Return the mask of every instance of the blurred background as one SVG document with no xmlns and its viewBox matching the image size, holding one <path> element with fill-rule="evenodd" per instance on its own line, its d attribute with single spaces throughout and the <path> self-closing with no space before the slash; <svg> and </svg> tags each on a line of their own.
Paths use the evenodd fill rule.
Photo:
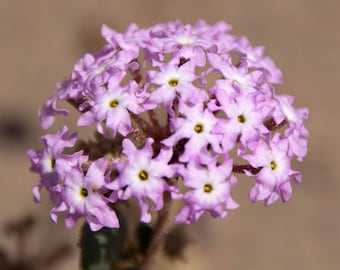
<svg viewBox="0 0 340 270">
<path fill-rule="evenodd" d="M 185 252 L 185 260 L 174 262 L 160 261 L 161 269 L 231 269 L 235 270 L 252 269 L 298 269 L 302 270 L 339 269 L 340 263 L 340 161 L 339 125 L 340 71 L 340 1 L 299 0 L 228 0 L 188 1 L 178 0 L 166 1 L 98 0 L 94 1 L 84 0 L 34 1 L 0 0 L 0 228 L 0 261 L 8 255 L 14 260 L 18 253 L 26 253 L 26 257 L 49 256 L 57 249 L 64 256 L 62 261 L 48 269 L 78 269 L 79 252 L 77 248 L 79 225 L 69 232 L 61 220 L 57 225 L 50 222 L 48 215 L 50 207 L 45 196 L 43 205 L 33 204 L 31 188 L 38 180 L 38 176 L 29 172 L 29 162 L 26 157 L 27 148 L 40 148 L 39 136 L 45 133 L 40 128 L 37 113 L 39 107 L 53 94 L 56 82 L 68 77 L 75 63 L 84 53 L 98 51 L 104 43 L 100 35 L 101 24 L 105 24 L 122 33 L 132 21 L 143 27 L 148 27 L 154 24 L 178 19 L 185 23 L 194 23 L 199 17 L 211 24 L 223 20 L 231 24 L 235 35 L 246 35 L 254 46 L 266 45 L 266 52 L 284 72 L 284 86 L 279 90 L 296 97 L 294 106 L 310 108 L 310 116 L 307 126 L 311 133 L 308 156 L 303 163 L 294 164 L 294 168 L 303 172 L 303 183 L 295 188 L 291 200 L 285 204 L 278 202 L 265 210 L 261 203 L 252 204 L 247 199 L 247 193 L 250 186 L 246 178 L 239 177 L 242 184 L 234 191 L 234 197 L 242 206 L 236 211 L 230 211 L 226 220 L 203 218 L 198 224 L 188 227 L 193 243 Z M 34 217 L 35 225 L 24 242 L 27 246 L 22 250 L 17 250 L 18 236 L 9 223 L 16 223 L 28 216 Z M 32 224 L 32 220 L 26 219 L 26 223 Z"/>
</svg>

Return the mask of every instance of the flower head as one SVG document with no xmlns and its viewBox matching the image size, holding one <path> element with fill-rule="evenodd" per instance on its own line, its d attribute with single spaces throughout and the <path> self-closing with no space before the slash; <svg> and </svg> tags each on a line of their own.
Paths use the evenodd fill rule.
<svg viewBox="0 0 340 270">
<path fill-rule="evenodd" d="M 119 227 L 119 222 L 113 209 L 119 201 L 136 200 L 140 209 L 140 221 L 151 222 L 153 212 L 162 211 L 166 197 L 182 202 L 182 206 L 175 216 L 175 222 L 195 223 L 205 212 L 214 217 L 225 217 L 228 211 L 239 206 L 231 197 L 233 187 L 237 184 L 236 173 L 243 173 L 255 181 L 249 193 L 250 202 L 264 201 L 265 205 L 273 204 L 279 197 L 285 203 L 292 194 L 291 180 L 298 184 L 301 180 L 301 173 L 292 169 L 292 160 L 302 161 L 306 154 L 309 134 L 305 126 L 309 111 L 304 108 L 294 109 L 292 96 L 276 94 L 275 84 L 282 83 L 282 72 L 266 54 L 263 46 L 254 47 L 246 37 L 237 37 L 230 34 L 231 26 L 223 22 L 210 25 L 201 20 L 192 25 L 184 25 L 179 21 L 160 24 L 144 29 L 139 28 L 136 24 L 131 24 L 125 33 L 119 33 L 105 25 L 101 28 L 106 44 L 99 52 L 87 54 L 76 63 L 70 77 L 58 85 L 55 93 L 41 108 L 39 114 L 42 128 L 49 128 L 57 115 L 68 115 L 71 111 L 60 107 L 59 101 L 65 101 L 71 104 L 78 113 L 77 128 L 94 126 L 96 136 L 87 141 L 74 135 L 68 135 L 66 125 L 55 134 L 42 136 L 43 150 L 29 150 L 28 155 L 32 162 L 31 170 L 40 175 L 40 180 L 33 190 L 35 199 L 39 202 L 41 190 L 47 190 L 54 205 L 50 217 L 56 222 L 58 212 L 67 211 L 65 222 L 69 228 L 82 216 L 95 231 L 102 227 Z"/>
</svg>

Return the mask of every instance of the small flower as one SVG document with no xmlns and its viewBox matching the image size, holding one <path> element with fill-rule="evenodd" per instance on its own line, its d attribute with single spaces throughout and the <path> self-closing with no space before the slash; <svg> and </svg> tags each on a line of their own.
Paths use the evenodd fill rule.
<svg viewBox="0 0 340 270">
<path fill-rule="evenodd" d="M 175 168 L 168 163 L 172 155 L 171 149 L 163 150 L 159 153 L 157 157 L 153 158 L 154 153 L 151 146 L 153 142 L 153 140 L 149 138 L 142 149 L 137 149 L 131 141 L 127 139 L 123 141 L 123 154 L 126 155 L 128 161 L 122 167 L 117 178 L 111 184 L 107 184 L 107 187 L 116 190 L 121 189 L 118 193 L 119 199 L 125 200 L 133 197 L 138 201 L 141 211 L 141 222 L 150 222 L 151 218 L 151 213 L 150 215 L 148 198 L 154 203 L 153 210 L 160 210 L 163 206 L 163 192 L 174 190 L 167 184 L 166 179 L 172 177 L 175 172 Z"/>
<path fill-rule="evenodd" d="M 180 161 L 185 162 L 189 161 L 193 157 L 200 154 L 203 150 L 205 153 L 209 144 L 216 153 L 221 153 L 220 143 L 221 135 L 212 134 L 213 127 L 218 124 L 218 119 L 207 109 L 204 110 L 200 104 L 192 107 L 187 106 L 181 102 L 179 110 L 183 115 L 183 117 L 173 118 L 172 121 L 172 128 L 175 132 L 168 138 L 162 141 L 163 144 L 169 147 L 175 146 L 178 141 L 182 139 L 188 139 L 188 141 L 185 145 L 185 149 L 183 153 L 179 158 Z"/>
<path fill-rule="evenodd" d="M 198 46 L 184 46 L 174 54 L 174 59 L 178 59 L 179 64 L 181 64 L 181 60 L 183 62 L 182 64 L 186 63 L 190 66 L 189 70 L 190 69 L 194 70 L 197 67 L 204 67 L 206 63 L 206 55 L 202 47 Z"/>
<path fill-rule="evenodd" d="M 183 27 L 180 23 L 176 23 L 170 26 L 173 27 L 168 27 L 167 31 L 164 31 L 167 36 L 168 37 L 160 39 L 162 43 L 164 53 L 165 52 L 170 52 L 175 51 L 177 47 L 188 46 L 199 46 L 207 49 L 212 46 L 211 42 L 205 37 L 201 36 L 201 35 L 206 32 L 197 30 L 200 28 L 193 27 L 190 25 L 186 25 Z"/>
<path fill-rule="evenodd" d="M 50 127 L 53 123 L 56 115 L 62 115 L 66 116 L 70 113 L 65 109 L 61 109 L 57 108 L 57 102 L 60 100 L 65 99 L 71 96 L 79 94 L 79 90 L 74 85 L 73 81 L 69 80 L 65 80 L 64 82 L 60 83 L 57 84 L 57 90 L 54 96 L 47 100 L 47 101 L 39 110 L 39 115 L 40 121 L 42 128 L 46 129 Z"/>
<path fill-rule="evenodd" d="M 127 30 L 124 34 L 119 33 L 110 28 L 106 25 L 103 25 L 101 31 L 102 35 L 108 43 L 118 49 L 122 49 L 123 52 L 127 51 L 132 53 L 138 55 L 140 47 L 146 46 L 145 43 L 148 39 L 149 31 L 142 29 L 138 28 L 137 24 L 131 23 Z"/>
<path fill-rule="evenodd" d="M 228 214 L 224 208 L 230 209 L 234 209 L 238 207 L 238 204 L 231 198 L 230 191 L 231 189 L 237 182 L 235 177 L 230 175 L 232 168 L 232 160 L 228 159 L 218 166 L 216 164 L 216 159 L 211 159 L 207 165 L 203 166 L 195 160 L 188 163 L 187 168 L 181 172 L 183 177 L 183 185 L 190 189 L 183 196 L 185 204 L 176 216 L 174 221 L 178 222 L 195 223 L 201 215 L 206 211 L 210 213 L 214 217 L 224 217 Z M 227 181 L 229 177 L 231 181 Z"/>
<path fill-rule="evenodd" d="M 285 203 L 290 198 L 292 190 L 291 191 L 290 179 L 293 178 L 296 184 L 300 182 L 300 174 L 291 169 L 291 157 L 287 156 L 288 147 L 288 143 L 287 139 L 281 138 L 279 134 L 277 133 L 270 142 L 269 145 L 262 141 L 259 142 L 253 155 L 245 155 L 241 157 L 250 162 L 248 163 L 255 168 L 259 168 L 261 170 L 255 175 L 256 183 L 252 188 L 249 194 L 249 197 L 252 202 L 259 200 L 264 200 L 266 206 L 275 202 L 280 196 Z M 253 175 L 249 174 L 247 175 L 251 176 Z"/>
<path fill-rule="evenodd" d="M 91 109 L 83 114 L 81 116 L 78 120 L 78 126 L 88 126 L 97 123 L 97 131 L 101 133 L 105 132 L 101 125 L 101 121 L 105 121 L 107 127 L 112 130 L 112 136 L 114 137 L 118 130 L 120 134 L 125 135 L 132 131 L 131 122 L 129 112 L 137 113 L 142 110 L 138 103 L 138 100 L 133 92 L 138 90 L 137 86 L 133 81 L 125 87 L 121 87 L 120 84 L 125 75 L 123 72 L 111 77 L 108 82 L 107 89 L 103 88 L 97 89 L 93 101 L 86 102 L 91 106 Z"/>
<path fill-rule="evenodd" d="M 68 171 L 73 166 L 77 164 L 80 160 L 85 161 L 86 157 L 82 156 L 82 152 L 77 152 L 71 155 L 67 155 L 63 153 L 64 149 L 72 147 L 75 143 L 76 139 L 76 134 L 69 135 L 67 127 L 63 126 L 57 133 L 43 136 L 41 138 L 41 142 L 43 143 L 44 149 L 39 151 L 29 150 L 27 154 L 30 159 L 32 164 L 31 171 L 38 173 L 41 178 L 37 185 L 35 185 L 33 189 L 34 198 L 38 203 L 40 200 L 40 192 L 42 188 L 46 188 L 50 193 L 52 201 L 56 202 L 58 195 L 52 190 L 58 183 L 60 175 Z"/>
<path fill-rule="evenodd" d="M 301 109 L 296 109 L 292 106 L 294 99 L 294 97 L 286 95 L 277 95 L 276 98 L 279 104 L 277 104 L 273 113 L 273 117 L 278 124 L 285 120 L 288 122 L 289 128 L 285 131 L 285 135 L 288 139 L 289 146 L 288 153 L 291 156 L 296 156 L 299 161 L 302 161 L 307 152 L 307 143 L 309 135 L 308 131 L 303 124 L 308 117 L 308 109 L 305 108 Z"/>
<path fill-rule="evenodd" d="M 241 92 L 245 94 L 256 92 L 259 84 L 262 83 L 263 76 L 263 72 L 259 70 L 251 71 L 253 72 L 248 72 L 247 59 L 245 58 L 241 59 L 241 64 L 238 66 L 234 66 L 232 65 L 230 56 L 225 56 L 226 59 L 222 56 L 212 53 L 208 53 L 208 59 L 212 66 L 214 68 L 218 71 L 223 75 L 223 80 L 231 87 L 236 91 Z"/>
<path fill-rule="evenodd" d="M 264 135 L 268 134 L 270 132 L 263 124 L 266 115 L 257 107 L 255 97 L 254 95 L 245 95 L 241 94 L 231 97 L 228 95 L 222 89 L 216 91 L 217 102 L 221 105 L 214 110 L 218 109 L 224 112 L 228 119 L 222 122 L 224 123 L 216 126 L 212 132 L 223 135 L 222 143 L 224 151 L 230 151 L 240 139 L 241 144 L 246 148 L 247 143 L 253 141 L 260 139 Z"/>
<path fill-rule="evenodd" d="M 234 49 L 241 53 L 247 55 L 248 65 L 249 68 L 253 68 L 258 69 L 264 71 L 264 74 L 268 74 L 267 78 L 268 82 L 278 84 L 282 84 L 283 80 L 282 72 L 269 57 L 264 56 L 265 47 L 263 46 L 253 47 L 245 36 L 238 38 L 237 44 Z"/>
<path fill-rule="evenodd" d="M 295 125 L 291 125 L 291 127 L 285 131 L 285 136 L 287 137 L 289 146 L 288 153 L 288 155 L 292 157 L 295 155 L 298 161 L 302 161 L 304 157 L 305 157 L 307 153 L 307 149 L 309 133 L 307 129 L 303 126 L 297 127 Z"/>
<path fill-rule="evenodd" d="M 55 213 L 62 211 L 68 211 L 65 218 L 65 222 L 68 228 L 72 228 L 77 220 L 81 217 L 84 217 L 92 230 L 96 231 L 103 227 L 103 226 L 112 228 L 119 227 L 119 222 L 115 212 L 107 205 L 111 201 L 102 194 L 105 192 L 105 173 L 107 162 L 105 159 L 98 159 L 89 166 L 85 176 L 79 166 L 74 168 L 64 176 L 64 184 L 62 185 L 61 196 L 61 203 L 51 211 L 51 216 L 54 221 L 56 221 Z"/>
<path fill-rule="evenodd" d="M 197 102 L 201 102 L 207 100 L 208 96 L 205 91 L 198 88 L 193 85 L 193 83 L 197 78 L 189 64 L 184 64 L 179 67 L 177 63 L 170 62 L 169 64 L 161 65 L 159 72 L 155 71 L 149 71 L 149 83 L 157 87 L 152 90 L 150 97 L 150 103 L 155 104 L 164 104 L 167 108 L 171 108 L 172 103 L 177 96 L 179 96 L 185 101 Z"/>
<path fill-rule="evenodd" d="M 276 105 L 276 111 L 274 112 L 274 116 L 276 120 L 277 123 L 279 123 L 285 119 L 287 120 L 289 124 L 293 124 L 297 127 L 303 125 L 303 121 L 308 118 L 308 110 L 304 108 L 305 109 L 296 109 L 291 105 L 294 101 L 294 97 L 286 95 L 277 95 L 274 100 L 277 100 L 279 104 Z"/>
</svg>

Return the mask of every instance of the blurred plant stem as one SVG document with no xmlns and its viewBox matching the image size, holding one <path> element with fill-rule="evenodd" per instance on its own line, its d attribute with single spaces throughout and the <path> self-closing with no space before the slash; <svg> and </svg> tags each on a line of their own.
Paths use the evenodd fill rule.
<svg viewBox="0 0 340 270">
<path fill-rule="evenodd" d="M 141 266 L 141 270 L 151 270 L 155 264 L 155 260 L 159 255 L 163 249 L 169 221 L 169 217 L 171 212 L 171 208 L 172 202 L 170 193 L 166 192 L 163 194 L 164 200 L 164 204 L 163 209 L 159 211 L 157 220 L 155 224 L 154 229 L 153 235 L 145 256 Z"/>
</svg>

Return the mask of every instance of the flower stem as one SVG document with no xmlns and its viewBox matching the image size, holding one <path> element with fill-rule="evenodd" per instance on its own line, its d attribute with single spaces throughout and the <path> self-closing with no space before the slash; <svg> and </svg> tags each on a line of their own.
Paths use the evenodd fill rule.
<svg viewBox="0 0 340 270">
<path fill-rule="evenodd" d="M 164 200 L 164 204 L 163 208 L 159 211 L 158 216 L 154 228 L 154 232 L 150 243 L 143 262 L 142 263 L 140 269 L 145 270 L 151 270 L 154 264 L 155 260 L 162 250 L 166 235 L 167 231 L 167 227 L 171 210 L 171 196 L 169 192 L 165 192 L 163 195 Z"/>
<path fill-rule="evenodd" d="M 280 128 L 286 124 L 287 122 L 287 121 L 285 118 L 280 124 L 276 124 L 275 120 L 272 118 L 269 119 L 264 122 L 264 126 L 265 126 L 271 131 L 276 130 Z"/>
<path fill-rule="evenodd" d="M 262 168 L 255 168 L 248 164 L 244 165 L 233 165 L 233 167 L 232 172 L 237 173 L 245 173 L 245 170 L 248 171 L 253 174 L 257 174 Z"/>
</svg>

